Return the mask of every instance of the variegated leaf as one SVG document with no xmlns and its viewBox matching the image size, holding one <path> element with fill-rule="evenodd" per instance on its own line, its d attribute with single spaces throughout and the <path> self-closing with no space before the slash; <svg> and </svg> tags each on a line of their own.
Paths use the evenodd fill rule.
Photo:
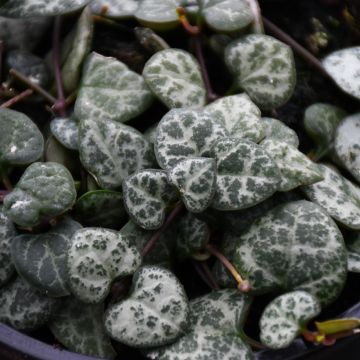
<svg viewBox="0 0 360 360">
<path fill-rule="evenodd" d="M 233 262 L 236 267 L 243 276 L 248 279 L 253 293 L 265 293 L 279 290 L 283 291 L 302 290 L 307 291 L 317 298 L 323 306 L 330 304 L 340 293 L 346 280 L 347 266 L 347 258 L 345 246 L 341 233 L 334 222 L 318 205 L 302 200 L 281 205 L 270 211 L 253 223 L 250 227 L 238 240 Z"/>
<path fill-rule="evenodd" d="M 265 125 L 261 119 L 261 113 L 259 109 L 246 94 L 240 94 L 236 95 L 221 98 L 210 104 L 205 107 L 205 110 L 209 115 L 219 119 L 219 120 L 228 132 L 229 136 L 236 138 L 245 138 L 254 142 L 258 142 L 264 138 L 265 134 Z"/>
<path fill-rule="evenodd" d="M 107 336 L 103 322 L 104 308 L 103 304 L 92 305 L 83 303 L 74 298 L 68 297 L 64 302 L 61 308 L 54 315 L 48 325 L 56 339 L 70 350 L 82 354 L 98 357 L 102 359 L 113 359 L 116 354 L 113 348 L 109 337 Z"/>
<path fill-rule="evenodd" d="M 206 104 L 206 89 L 201 74 L 199 65 L 196 59 L 189 53 L 183 50 L 177 49 L 165 49 L 154 54 L 145 65 L 143 72 L 144 79 L 154 94 L 169 108 L 200 108 Z"/>
<path fill-rule="evenodd" d="M 318 302 L 312 295 L 304 291 L 295 291 L 280 296 L 274 299 L 265 309 L 260 320 L 260 334 L 261 342 L 266 346 L 272 349 L 280 349 L 288 347 L 295 338 L 300 335 L 306 325 L 307 322 L 319 314 L 321 310 L 320 304 Z"/>
<path fill-rule="evenodd" d="M 156 123 L 147 128 L 146 131 L 144 133 L 145 138 L 152 144 L 154 144 L 156 140 L 156 136 L 158 123 Z"/>
<path fill-rule="evenodd" d="M 348 271 L 360 273 L 360 233 L 358 232 L 354 232 L 348 235 L 349 238 L 346 238 L 346 245 L 348 253 Z"/>
<path fill-rule="evenodd" d="M 270 109 L 278 107 L 286 103 L 291 96 L 295 87 L 296 75 L 294 60 L 290 47 L 279 41 L 269 36 L 260 34 L 250 34 L 236 40 L 228 45 L 225 52 L 225 58 L 227 66 L 234 75 L 237 86 L 245 91 L 255 103 L 262 109 Z"/>
<path fill-rule="evenodd" d="M 94 119 L 85 119 L 80 122 L 79 131 L 79 145 L 80 159 L 85 168 L 95 177 L 100 187 L 106 189 L 115 189 L 120 187 L 124 179 L 130 175 L 142 169 L 154 166 L 154 158 L 153 147 L 144 137 L 140 132 L 129 126 L 109 120 L 105 121 Z"/>
<path fill-rule="evenodd" d="M 277 164 L 281 173 L 281 180 L 278 191 L 289 191 L 301 185 L 309 185 L 323 180 L 322 172 L 318 169 L 318 165 L 312 162 L 309 158 L 294 147 L 293 146 L 279 140 L 268 139 L 260 143 Z"/>
<path fill-rule="evenodd" d="M 92 12 L 99 15 L 117 19 L 122 19 L 126 18 L 133 17 L 140 4 L 142 0 L 93 0 L 90 5 Z"/>
<path fill-rule="evenodd" d="M 73 117 L 68 118 L 56 118 L 51 121 L 50 124 L 51 131 L 55 138 L 65 147 L 71 150 L 78 150 L 78 136 L 79 126 L 78 121 Z"/>
<path fill-rule="evenodd" d="M 141 257 L 139 252 L 134 246 L 130 246 L 120 233 L 109 229 L 99 228 L 85 228 L 79 230 L 74 234 L 69 251 L 68 260 L 69 283 L 71 291 L 77 298 L 86 303 L 99 303 L 104 300 L 110 291 L 111 283 L 118 277 L 133 274 L 141 263 Z"/>
<path fill-rule="evenodd" d="M 129 177 L 124 181 L 123 186 L 124 205 L 132 220 L 144 229 L 151 230 L 159 228 L 163 223 L 165 219 L 165 214 L 167 209 L 176 199 L 176 194 L 172 187 L 168 182 L 166 171 L 149 169 L 141 171 Z"/>
<path fill-rule="evenodd" d="M 340 124 L 336 129 L 335 138 L 335 150 L 337 155 L 343 164 L 347 169 L 355 178 L 360 183 L 360 113 L 354 115 L 346 117 Z"/>
<path fill-rule="evenodd" d="M 11 247 L 11 253 L 14 264 L 19 275 L 40 292 L 51 297 L 60 297 L 70 295 L 67 282 L 67 251 L 70 244 L 70 240 L 75 231 L 81 228 L 80 224 L 68 218 L 66 218 L 56 226 L 46 233 L 36 234 L 23 234 L 16 237 L 12 240 Z"/>
<path fill-rule="evenodd" d="M 281 174 L 277 165 L 262 147 L 250 141 L 243 139 L 225 138 L 217 141 L 212 150 L 212 154 L 217 163 L 217 171 L 216 190 L 212 206 L 217 209 L 225 211 L 244 209 L 255 205 L 265 200 L 278 190 L 281 178 Z"/>
<path fill-rule="evenodd" d="M 262 120 L 266 129 L 265 132 L 265 139 L 278 140 L 286 143 L 296 148 L 300 147 L 299 146 L 299 139 L 295 131 L 287 126 L 281 121 L 273 118 L 264 117 Z"/>
<path fill-rule="evenodd" d="M 215 192 L 216 176 L 216 164 L 214 160 L 209 158 L 190 158 L 179 161 L 168 173 L 168 178 L 170 183 L 176 187 L 188 211 L 196 213 L 204 211 L 210 205 Z"/>
<path fill-rule="evenodd" d="M 75 105 L 75 115 L 80 119 L 100 119 L 104 120 L 108 119 L 120 122 L 125 122 L 143 113 L 150 105 L 152 101 L 152 96 L 142 76 L 132 71 L 123 63 L 111 57 L 105 57 L 94 52 L 87 56 L 84 66 L 83 74 L 77 99 Z"/>
<path fill-rule="evenodd" d="M 314 184 L 301 188 L 309 199 L 322 207 L 329 215 L 342 224 L 352 229 L 360 230 L 360 188 L 329 167 L 324 165 L 319 165 L 319 168 L 322 172 L 324 180 Z"/>
<path fill-rule="evenodd" d="M 189 308 L 186 294 L 181 284 L 174 274 L 167 270 L 160 267 L 152 266 L 146 266 L 139 269 L 134 275 L 132 288 L 127 299 L 109 308 L 105 316 L 105 327 L 110 336 L 114 339 L 130 346 L 140 348 L 167 345 L 185 334 L 188 326 L 188 322 Z"/>
<path fill-rule="evenodd" d="M 31 227 L 37 225 L 43 220 L 50 217 L 59 215 L 71 208 L 75 202 L 76 198 L 76 191 L 74 181 L 68 170 L 62 165 L 52 162 L 43 163 L 38 162 L 31 165 L 26 169 L 13 191 L 4 198 L 4 209 L 8 217 L 17 224 L 24 227 Z"/>
<path fill-rule="evenodd" d="M 217 140 L 228 135 L 227 131 L 223 125 L 204 112 L 197 110 L 173 109 L 163 117 L 158 126 L 155 144 L 155 152 L 158 163 L 164 169 L 169 170 L 181 160 L 192 157 L 208 157 L 212 146 Z"/>
</svg>

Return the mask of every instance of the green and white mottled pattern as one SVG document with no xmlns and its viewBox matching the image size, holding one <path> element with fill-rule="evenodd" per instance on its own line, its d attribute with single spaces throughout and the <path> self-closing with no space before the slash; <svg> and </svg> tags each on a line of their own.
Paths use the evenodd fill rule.
<svg viewBox="0 0 360 360">
<path fill-rule="evenodd" d="M 245 138 L 254 142 L 258 142 L 264 138 L 265 134 L 265 125 L 261 119 L 261 113 L 259 109 L 251 100 L 247 94 L 238 94 L 221 98 L 210 104 L 205 107 L 205 111 L 212 116 L 219 119 L 219 120 L 228 132 L 229 136 L 237 138 Z"/>
<path fill-rule="evenodd" d="M 85 228 L 77 231 L 73 236 L 69 250 L 68 261 L 69 284 L 72 292 L 77 298 L 86 303 L 99 303 L 104 300 L 109 293 L 112 281 L 118 277 L 133 274 L 141 263 L 141 257 L 139 252 L 134 246 L 130 246 L 120 233 L 109 229 L 99 228 Z"/>
<path fill-rule="evenodd" d="M 202 212 L 210 205 L 215 192 L 216 176 L 216 164 L 214 160 L 209 158 L 188 158 L 180 161 L 171 169 L 169 170 L 168 175 L 169 182 L 176 187 L 188 211 L 196 213 Z"/>
<path fill-rule="evenodd" d="M 158 162 L 161 167 L 168 170 L 175 166 L 177 162 L 186 158 L 197 157 L 208 157 L 213 144 L 219 139 L 228 136 L 227 131 L 223 125 L 204 112 L 197 110 L 173 109 L 163 117 L 158 126 L 155 144 L 155 154 Z"/>
<path fill-rule="evenodd" d="M 154 144 L 155 143 L 157 130 L 158 123 L 155 123 L 146 129 L 143 135 L 144 135 L 147 140 L 152 144 Z"/>
<path fill-rule="evenodd" d="M 360 232 L 352 232 L 349 237 L 350 238 L 346 238 L 346 245 L 348 253 L 348 271 L 360 273 Z"/>
<path fill-rule="evenodd" d="M 283 43 L 269 36 L 261 34 L 249 34 L 229 44 L 225 51 L 225 61 L 230 71 L 234 74 L 237 86 L 244 90 L 257 105 L 262 109 L 270 109 L 278 107 L 282 105 L 288 101 L 292 94 L 295 86 L 296 78 L 296 73 L 293 55 L 291 48 Z"/>
<path fill-rule="evenodd" d="M 360 184 L 360 113 L 354 115 L 346 117 L 340 124 L 336 129 L 335 138 L 335 150 L 337 155 L 343 164 L 347 169 L 354 177 Z"/>
<path fill-rule="evenodd" d="M 53 119 L 50 123 L 50 128 L 52 133 L 57 140 L 65 147 L 71 150 L 78 150 L 78 138 L 79 126 L 78 121 L 73 117 L 68 118 L 57 118 Z"/>
<path fill-rule="evenodd" d="M 69 171 L 63 165 L 53 162 L 42 163 L 36 162 L 31 165 L 26 169 L 13 191 L 4 198 L 4 208 L 5 212 L 10 219 L 17 224 L 23 227 L 32 227 L 39 224 L 43 219 L 59 215 L 71 208 L 75 202 L 76 198 L 76 191 L 74 181 Z"/>
<path fill-rule="evenodd" d="M 281 174 L 277 165 L 262 147 L 250 141 L 243 139 L 225 138 L 218 141 L 214 146 L 212 150 L 212 154 L 217 163 L 217 173 L 216 190 L 212 206 L 219 210 L 228 211 L 244 209 L 255 205 L 269 197 L 278 190 L 281 178 Z"/>
<path fill-rule="evenodd" d="M 75 105 L 75 115 L 80 119 L 100 119 L 104 120 L 108 119 L 120 122 L 125 122 L 141 114 L 150 106 L 153 97 L 142 76 L 132 71 L 123 63 L 114 58 L 103 56 L 94 52 L 86 58 L 83 70 L 83 74 L 77 99 Z"/>
<path fill-rule="evenodd" d="M 262 343 L 266 346 L 272 349 L 280 349 L 288 347 L 295 338 L 300 335 L 306 323 L 319 314 L 321 310 L 320 304 L 318 302 L 312 295 L 304 291 L 295 291 L 280 296 L 274 299 L 265 309 L 260 320 L 260 338 Z"/>
<path fill-rule="evenodd" d="M 176 200 L 176 193 L 168 181 L 166 171 L 149 169 L 141 171 L 129 177 L 124 181 L 123 186 L 124 205 L 126 209 L 133 221 L 143 228 L 149 230 L 153 230 L 159 228 L 164 222 L 167 208 Z"/>
<path fill-rule="evenodd" d="M 2 167 L 10 165 L 19 165 L 28 164 L 39 159 L 43 152 L 44 148 L 44 140 L 42 134 L 34 123 L 24 114 L 13 110 L 5 109 L 0 109 L 0 131 L 1 135 L 0 140 L 0 173 Z"/>
<path fill-rule="evenodd" d="M 40 327 L 46 324 L 52 315 L 58 308 L 60 304 L 58 299 L 50 298 L 43 295 L 29 286 L 21 277 L 17 277 L 0 290 L 0 321 L 10 325 L 14 328 L 20 330 L 32 330 Z"/>
<path fill-rule="evenodd" d="M 104 304 L 90 305 L 92 304 L 85 304 L 72 297 L 68 297 L 64 302 L 61 308 L 54 315 L 48 325 L 56 339 L 70 350 L 81 354 L 98 357 L 102 359 L 111 359 L 115 358 L 116 354 L 113 348 L 109 337 L 107 336 L 103 322 L 104 308 Z"/>
<path fill-rule="evenodd" d="M 154 94 L 169 108 L 200 108 L 206 104 L 206 91 L 198 62 L 191 54 L 183 50 L 177 49 L 165 49 L 154 54 L 145 65 L 143 72 L 144 79 Z"/>
<path fill-rule="evenodd" d="M 76 10 L 86 5 L 90 0 L 22 0 L 13 0 L 9 1 L 5 1 L 5 3 L 0 6 L 0 15 L 2 16 L 20 18 L 24 18 L 40 16 L 54 16 L 63 14 L 71 12 Z"/>
<path fill-rule="evenodd" d="M 245 278 L 249 280 L 252 293 L 257 294 L 281 290 L 282 291 L 302 290 L 307 291 L 317 298 L 323 307 L 334 301 L 340 293 L 346 280 L 347 266 L 347 254 L 341 233 L 330 217 L 317 205 L 307 201 L 301 200 L 276 207 L 254 222 L 246 232 L 239 238 L 233 260 L 234 265 Z"/>
<path fill-rule="evenodd" d="M 105 121 L 92 119 L 85 119 L 80 122 L 79 131 L 79 145 L 80 159 L 85 168 L 94 176 L 101 188 L 108 189 L 115 189 L 120 187 L 124 179 L 130 175 L 142 169 L 152 167 L 154 164 L 155 160 L 152 146 L 139 131 L 129 126 L 109 120 Z"/>
<path fill-rule="evenodd" d="M 334 52 L 324 58 L 322 62 L 326 70 L 340 88 L 345 92 L 359 99 L 360 99 L 360 78 L 359 74 L 360 66 L 360 47 L 351 47 L 340 50 Z"/>
<path fill-rule="evenodd" d="M 248 0 L 200 0 L 201 11 L 207 24 L 216 31 L 224 32 L 228 32 L 240 30 L 249 25 L 253 20 L 253 15 Z"/>
<path fill-rule="evenodd" d="M 72 235 L 81 228 L 80 224 L 68 218 L 65 219 L 46 233 L 36 234 L 23 234 L 13 238 L 11 245 L 11 253 L 14 264 L 19 275 L 40 292 L 51 297 L 60 297 L 70 295 L 67 282 L 67 253 Z"/>
<path fill-rule="evenodd" d="M 17 234 L 15 227 L 8 217 L 4 213 L 0 205 L 0 265 L 1 263 L 0 270 L 0 287 L 6 283 L 11 277 L 15 270 L 11 256 L 11 251 L 10 249 L 13 239 Z"/>
<path fill-rule="evenodd" d="M 90 5 L 91 11 L 95 14 L 108 17 L 110 18 L 121 19 L 133 17 L 140 4 L 142 0 L 93 0 Z"/>
<path fill-rule="evenodd" d="M 281 180 L 278 191 L 289 191 L 301 185 L 309 185 L 317 182 L 323 180 L 323 176 L 316 163 L 312 162 L 308 157 L 291 145 L 288 144 L 279 140 L 267 139 L 261 143 L 261 145 L 275 161 L 281 172 Z"/>
<path fill-rule="evenodd" d="M 282 121 L 272 118 L 264 117 L 262 121 L 265 127 L 265 139 L 278 140 L 286 143 L 293 146 L 293 147 L 298 148 L 299 146 L 299 139 L 295 131 L 289 127 L 285 125 Z"/>
<path fill-rule="evenodd" d="M 107 331 L 112 338 L 125 344 L 138 348 L 142 348 L 166 345 L 172 342 L 185 334 L 188 327 L 189 306 L 186 294 L 182 285 L 172 272 L 163 268 L 154 266 L 145 266 L 138 270 L 134 275 L 132 288 L 127 299 L 109 308 L 105 316 L 105 326 Z"/>
<path fill-rule="evenodd" d="M 324 179 L 323 181 L 307 186 L 301 187 L 306 196 L 312 201 L 323 207 L 326 212 L 337 221 L 349 228 L 357 230 L 360 230 L 360 188 L 329 167 L 324 165 L 319 165 L 319 168 L 322 172 Z"/>
</svg>

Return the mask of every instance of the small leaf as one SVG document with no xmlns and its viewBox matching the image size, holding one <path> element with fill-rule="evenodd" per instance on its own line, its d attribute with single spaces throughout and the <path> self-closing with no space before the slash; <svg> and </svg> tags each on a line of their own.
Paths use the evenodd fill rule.
<svg viewBox="0 0 360 360">
<path fill-rule="evenodd" d="M 78 121 L 73 117 L 68 118 L 57 118 L 53 119 L 50 123 L 50 128 L 52 133 L 59 142 L 65 147 L 71 150 L 78 150 L 78 136 L 79 126 Z"/>
<path fill-rule="evenodd" d="M 77 99 L 75 105 L 75 114 L 78 119 L 100 119 L 104 120 L 108 119 L 120 122 L 125 122 L 143 113 L 150 105 L 152 101 L 152 96 L 142 76 L 132 71 L 123 63 L 111 57 L 105 57 L 94 52 L 87 56 L 84 66 L 83 74 Z"/>
<path fill-rule="evenodd" d="M 214 160 L 209 158 L 190 158 L 179 161 L 168 173 L 169 182 L 176 187 L 188 211 L 196 213 L 204 211 L 210 204 L 215 193 L 216 175 L 216 164 Z"/>
<path fill-rule="evenodd" d="M 40 292 L 51 297 L 60 297 L 69 295 L 67 280 L 67 251 L 70 244 L 70 240 L 75 231 L 81 228 L 81 225 L 67 217 L 63 221 L 46 233 L 38 234 L 25 234 L 17 236 L 12 240 L 11 247 L 11 253 L 14 264 L 19 275 Z"/>
<path fill-rule="evenodd" d="M 145 65 L 143 72 L 144 79 L 154 94 L 169 108 L 199 108 L 205 105 L 206 101 L 206 91 L 201 74 L 199 65 L 196 59 L 189 53 L 183 50 L 177 49 L 165 49 L 154 54 Z"/>
<path fill-rule="evenodd" d="M 319 205 L 332 217 L 337 221 L 352 229 L 360 230 L 360 188 L 352 183 L 332 169 L 324 165 L 319 165 L 319 168 L 322 172 L 324 180 L 319 182 L 302 188 L 303 191 L 308 198 Z"/>
<path fill-rule="evenodd" d="M 189 311 L 188 302 L 185 291 L 177 278 L 169 271 L 160 267 L 150 266 L 144 266 L 135 273 L 133 280 L 133 286 L 127 299 L 109 308 L 105 316 L 105 326 L 107 331 L 112 338 L 123 343 L 133 347 L 140 348 L 158 346 L 164 345 L 172 342 L 184 334 L 187 328 Z"/>
<path fill-rule="evenodd" d="M 99 303 L 105 299 L 109 292 L 111 284 L 115 278 L 122 276 L 133 274 L 141 263 L 141 258 L 139 253 L 135 247 L 130 247 L 127 241 L 117 232 L 112 230 L 100 228 L 86 228 L 78 230 L 74 235 L 69 251 L 68 263 L 69 283 L 72 292 L 77 298 L 86 303 Z"/>
<path fill-rule="evenodd" d="M 291 343 L 302 331 L 307 322 L 319 314 L 321 310 L 320 304 L 318 302 L 312 295 L 304 291 L 295 291 L 280 296 L 274 299 L 265 309 L 260 320 L 260 337 L 263 344 L 272 349 L 280 349 L 285 348 L 291 344 Z"/>
<path fill-rule="evenodd" d="M 124 181 L 123 186 L 124 205 L 126 209 L 133 221 L 143 228 L 149 230 L 153 230 L 158 228 L 163 224 L 167 207 L 171 205 L 176 199 L 176 195 L 168 181 L 166 172 L 161 170 L 154 170 L 150 169 L 141 171 L 129 177 Z"/>
<path fill-rule="evenodd" d="M 90 5 L 92 12 L 98 15 L 105 16 L 110 18 L 121 19 L 133 17 L 142 0 L 93 0 Z"/>
<path fill-rule="evenodd" d="M 212 154 L 217 163 L 217 172 L 216 191 L 212 206 L 217 209 L 225 211 L 239 210 L 253 206 L 261 202 L 272 195 L 278 189 L 281 178 L 280 172 L 276 164 L 261 146 L 244 139 L 225 138 L 217 141 L 212 150 Z"/>
<path fill-rule="evenodd" d="M 48 326 L 56 339 L 70 350 L 82 354 L 98 357 L 104 359 L 113 359 L 116 354 L 111 344 L 110 339 L 106 334 L 103 322 L 104 308 L 104 304 L 92 305 L 83 303 L 73 298 L 69 297 L 64 302 L 61 308 L 52 318 Z"/>
<path fill-rule="evenodd" d="M 360 233 L 358 232 L 352 232 L 347 236 L 350 238 L 346 238 L 346 245 L 348 253 L 348 271 L 353 272 L 360 272 Z"/>
<path fill-rule="evenodd" d="M 100 187 L 106 189 L 115 189 L 120 187 L 124 179 L 130 175 L 142 169 L 152 167 L 154 163 L 153 147 L 144 137 L 140 132 L 129 126 L 111 121 L 105 121 L 93 119 L 88 119 L 80 121 L 79 132 L 79 149 L 81 162 L 84 166 L 96 179 Z"/>
<path fill-rule="evenodd" d="M 265 133 L 265 140 L 269 139 L 274 140 L 278 140 L 286 143 L 293 146 L 293 147 L 298 148 L 299 146 L 299 139 L 295 131 L 287 126 L 281 121 L 276 119 L 265 117 L 262 120 L 266 128 Z"/>
<path fill-rule="evenodd" d="M 291 96 L 295 87 L 296 77 L 295 66 L 292 51 L 289 46 L 269 36 L 260 34 L 250 34 L 236 40 L 228 45 L 225 52 L 225 57 L 226 63 L 232 73 L 234 74 L 237 85 L 246 92 L 255 103 L 262 109 L 270 109 L 278 107 L 286 103 Z"/>
<path fill-rule="evenodd" d="M 212 116 L 218 118 L 219 120 L 228 132 L 229 136 L 236 138 L 244 138 L 256 142 L 262 140 L 265 134 L 265 125 L 261 119 L 261 113 L 257 106 L 254 104 L 246 94 L 240 94 L 236 95 L 221 98 L 210 104 L 205 107 L 205 111 Z"/>
<path fill-rule="evenodd" d="M 39 224 L 43 219 L 59 215 L 71 208 L 75 202 L 76 198 L 76 193 L 74 181 L 68 170 L 63 166 L 57 163 L 50 162 L 46 163 L 37 162 L 29 166 L 25 171 L 12 192 L 5 197 L 4 202 L 4 210 L 11 220 L 22 227 L 31 227 Z"/>
</svg>

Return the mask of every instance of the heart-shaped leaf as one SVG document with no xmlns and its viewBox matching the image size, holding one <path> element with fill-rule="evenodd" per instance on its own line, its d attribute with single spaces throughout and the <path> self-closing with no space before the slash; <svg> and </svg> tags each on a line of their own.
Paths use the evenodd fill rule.
<svg viewBox="0 0 360 360">
<path fill-rule="evenodd" d="M 219 119 L 228 132 L 229 136 L 236 138 L 244 138 L 256 142 L 262 140 L 265 134 L 265 125 L 261 119 L 261 113 L 257 106 L 256 106 L 246 94 L 239 94 L 237 95 L 229 96 L 221 98 L 212 103 L 205 108 L 205 111 L 214 117 Z"/>
<path fill-rule="evenodd" d="M 273 118 L 264 117 L 262 120 L 266 128 L 265 133 L 265 139 L 278 140 L 286 143 L 293 146 L 293 147 L 298 148 L 299 146 L 299 139 L 295 131 L 287 126 L 281 121 Z"/>
<path fill-rule="evenodd" d="M 345 178 L 329 167 L 324 165 L 319 165 L 319 168 L 323 175 L 324 180 L 308 186 L 304 186 L 302 189 L 307 197 L 312 201 L 323 207 L 326 212 L 337 221 L 352 229 L 360 230 L 360 188 L 355 185 Z"/>
<path fill-rule="evenodd" d="M 151 230 L 159 228 L 164 223 L 166 210 L 176 199 L 176 194 L 168 181 L 166 172 L 161 170 L 155 170 L 151 169 L 141 171 L 129 177 L 124 181 L 123 186 L 124 205 L 127 211 L 135 223 L 136 223 L 144 229 Z"/>
<path fill-rule="evenodd" d="M 70 244 L 70 240 L 75 231 L 81 228 L 80 224 L 68 218 L 66 218 L 56 226 L 46 233 L 38 234 L 25 234 L 17 236 L 12 240 L 11 247 L 11 253 L 14 264 L 19 275 L 35 288 L 46 295 L 53 297 L 58 297 L 70 295 L 67 282 L 67 251 Z"/>
<path fill-rule="evenodd" d="M 302 200 L 281 205 L 270 211 L 253 223 L 250 227 L 237 241 L 237 247 L 234 255 L 233 262 L 242 275 L 248 279 L 253 293 L 264 293 L 279 290 L 285 291 L 300 290 L 308 291 L 319 300 L 322 306 L 329 304 L 339 295 L 346 279 L 347 267 L 347 258 L 346 251 L 341 233 L 334 222 L 318 205 Z"/>
<path fill-rule="evenodd" d="M 95 177 L 101 188 L 108 189 L 115 189 L 120 187 L 124 179 L 130 175 L 142 169 L 154 166 L 154 158 L 153 147 L 144 137 L 141 133 L 133 128 L 120 123 L 91 119 L 87 119 L 80 122 L 79 131 L 79 145 L 80 159 L 85 168 Z"/>
<path fill-rule="evenodd" d="M 260 144 L 271 156 L 278 166 L 282 176 L 278 191 L 289 191 L 301 185 L 309 185 L 317 182 L 323 180 L 323 177 L 320 170 L 318 169 L 318 165 L 312 162 L 309 158 L 294 147 L 282 141 L 267 139 Z"/>
<path fill-rule="evenodd" d="M 130 247 L 127 241 L 117 232 L 112 230 L 100 228 L 85 228 L 79 230 L 74 234 L 69 251 L 68 261 L 69 283 L 72 293 L 80 300 L 87 303 L 98 303 L 104 300 L 109 293 L 112 281 L 116 278 L 134 273 L 141 263 L 141 259 L 140 254 L 134 246 Z"/>
<path fill-rule="evenodd" d="M 260 337 L 263 344 L 272 349 L 279 349 L 286 348 L 302 331 L 307 322 L 319 314 L 321 310 L 320 304 L 318 302 L 312 295 L 304 291 L 295 291 L 280 296 L 274 299 L 265 309 L 260 320 Z"/>
<path fill-rule="evenodd" d="M 359 273 L 360 271 L 360 233 L 358 232 L 352 232 L 346 239 L 346 245 L 348 253 L 348 271 L 352 272 L 356 272 Z"/>
<path fill-rule="evenodd" d="M 335 151 L 342 163 L 347 169 L 355 178 L 360 183 L 360 119 L 360 113 L 354 115 L 346 117 L 336 129 L 335 138 Z"/>
<path fill-rule="evenodd" d="M 103 322 L 104 308 L 103 304 L 92 305 L 83 303 L 74 298 L 69 297 L 63 302 L 62 306 L 52 318 L 48 325 L 56 339 L 70 350 L 86 355 L 98 357 L 104 359 L 113 359 L 116 354 L 111 344 L 110 339 L 106 334 Z"/>
<path fill-rule="evenodd" d="M 144 79 L 154 94 L 169 108 L 200 108 L 206 104 L 206 91 L 201 74 L 199 65 L 196 59 L 189 53 L 183 50 L 177 49 L 165 49 L 154 54 L 145 65 L 143 72 Z"/>
<path fill-rule="evenodd" d="M 216 164 L 214 160 L 209 158 L 190 158 L 179 161 L 168 173 L 169 182 L 176 187 L 187 209 L 191 212 L 197 213 L 205 210 L 210 204 L 215 193 L 216 175 Z"/>
<path fill-rule="evenodd" d="M 157 161 L 162 168 L 169 170 L 173 167 L 181 160 L 191 157 L 205 157 L 209 156 L 212 145 L 220 138 L 227 136 L 227 131 L 221 123 L 215 120 L 209 115 L 201 111 L 195 110 L 173 109 L 163 117 L 158 126 L 155 144 L 155 150 Z"/>
<path fill-rule="evenodd" d="M 79 91 L 74 110 L 78 119 L 100 119 L 104 120 L 108 119 L 120 122 L 125 122 L 143 113 L 150 105 L 152 101 L 152 96 L 142 76 L 132 71 L 123 63 L 111 57 L 105 57 L 93 51 L 86 59 Z"/>
<path fill-rule="evenodd" d="M 104 16 L 111 18 L 121 19 L 128 18 L 134 16 L 134 15 L 142 0 L 124 0 L 120 1 L 116 0 L 93 0 L 90 5 L 92 12 L 99 15 Z"/>
<path fill-rule="evenodd" d="M 188 322 L 189 308 L 186 294 L 179 280 L 169 271 L 160 267 L 152 266 L 146 266 L 139 269 L 135 274 L 133 280 L 133 286 L 127 299 L 109 308 L 105 316 L 105 327 L 110 336 L 114 339 L 130 346 L 140 348 L 167 345 L 186 333 Z"/>
<path fill-rule="evenodd" d="M 250 34 L 236 40 L 228 45 L 225 52 L 225 58 L 227 66 L 234 75 L 237 86 L 245 91 L 255 103 L 262 109 L 270 109 L 278 107 L 286 103 L 291 96 L 295 87 L 296 75 L 294 60 L 291 48 L 283 43 L 269 36 L 260 34 Z"/>
<path fill-rule="evenodd" d="M 253 206 L 269 197 L 278 189 L 281 178 L 281 174 L 276 164 L 262 147 L 250 141 L 243 139 L 225 138 L 217 141 L 212 150 L 212 154 L 217 163 L 217 171 L 216 190 L 212 206 L 217 209 L 225 211 L 244 209 Z"/>
<path fill-rule="evenodd" d="M 71 150 L 78 150 L 78 138 L 79 125 L 77 121 L 73 116 L 69 118 L 56 118 L 51 121 L 50 124 L 51 131 L 55 138 L 65 147 Z"/>
<path fill-rule="evenodd" d="M 76 191 L 74 181 L 68 170 L 62 165 L 53 162 L 43 163 L 38 162 L 29 166 L 25 171 L 12 192 L 5 197 L 4 202 L 4 210 L 11 220 L 17 224 L 24 227 L 31 227 L 39 224 L 43 219 L 61 214 L 72 207 L 76 199 Z"/>
<path fill-rule="evenodd" d="M 76 10 L 86 5 L 90 0 L 51 0 L 53 1 L 45 0 L 12 0 L 10 1 L 5 1 L 5 3 L 0 6 L 0 15 L 8 17 L 23 18 L 41 16 L 54 16 L 63 14 L 71 12 Z"/>
<path fill-rule="evenodd" d="M 7 109 L 0 109 L 0 133 L 2 134 L 0 138 L 0 174 L 2 169 L 3 168 L 12 165 L 19 165 L 28 164 L 37 160 L 42 154 L 44 147 L 44 142 L 42 134 L 37 127 L 25 114 L 15 111 Z"/>
</svg>

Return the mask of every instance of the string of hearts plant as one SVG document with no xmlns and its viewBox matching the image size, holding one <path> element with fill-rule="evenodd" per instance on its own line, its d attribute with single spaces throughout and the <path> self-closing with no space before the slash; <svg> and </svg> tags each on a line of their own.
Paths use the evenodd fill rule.
<svg viewBox="0 0 360 360">
<path fill-rule="evenodd" d="M 305 111 L 304 125 L 317 147 L 308 157 L 300 151 L 298 135 L 282 122 L 269 116 L 292 97 L 296 81 L 296 71 L 292 49 L 283 42 L 264 34 L 259 5 L 255 0 L 66 0 L 2 0 L 0 4 L 0 73 L 3 77 L 0 90 L 0 176 L 4 185 L 0 196 L 0 321 L 22 331 L 30 331 L 46 325 L 61 344 L 73 351 L 108 359 L 117 356 L 113 345 L 116 341 L 139 350 L 150 359 L 252 359 L 258 346 L 276 349 L 288 347 L 299 334 L 313 343 L 331 344 L 345 333 L 355 333 L 360 324 L 358 319 L 339 319 L 316 323 L 316 331 L 309 330 L 308 324 L 339 296 L 345 284 L 348 271 L 360 272 L 360 133 L 360 114 L 350 115 L 331 104 L 314 104 Z M 318 66 L 346 92 L 359 99 L 359 47 L 332 53 Z M 141 71 L 134 71 L 132 58 L 128 63 L 94 50 L 96 37 L 101 25 L 116 32 L 127 31 L 146 56 Z M 204 48 L 210 42 L 234 83 L 226 94 L 217 94 L 209 76 Z M 246 335 L 243 329 L 254 297 L 263 294 L 274 295 L 260 318 L 260 344 Z M 191 263 L 211 290 L 200 297 L 194 297 L 178 278 L 178 269 Z M 190 47 L 173 48 L 161 36 L 176 30 Z M 34 50 L 42 36 L 52 24 L 54 29 L 50 47 L 43 46 L 41 58 Z M 25 104 L 41 108 L 48 121 L 37 119 Z M 325 158 L 333 165 L 314 163 Z M 344 168 L 352 177 L 351 181 L 342 175 Z M 344 242 L 343 227 L 350 230 Z M 71 28 L 65 35 L 64 24 Z"/>
</svg>

